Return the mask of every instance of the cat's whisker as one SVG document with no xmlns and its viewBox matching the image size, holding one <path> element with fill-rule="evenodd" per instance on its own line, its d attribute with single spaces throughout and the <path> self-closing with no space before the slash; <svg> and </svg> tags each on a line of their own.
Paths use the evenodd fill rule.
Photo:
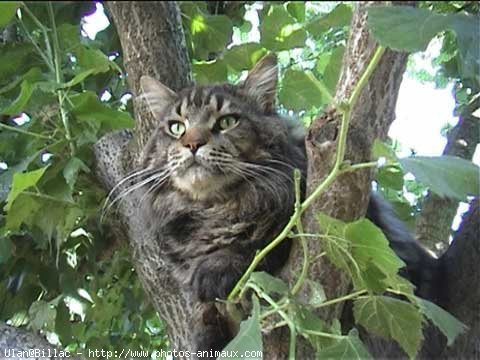
<svg viewBox="0 0 480 360">
<path fill-rule="evenodd" d="M 292 178 L 277 169 L 256 164 L 248 163 L 243 163 L 247 168 L 254 172 L 258 175 L 263 174 L 263 178 L 268 179 L 267 181 L 272 184 L 274 189 L 279 185 L 281 186 L 281 190 L 287 194 L 287 198 L 290 202 L 291 193 L 291 189 L 289 189 L 288 185 L 284 182 L 273 181 L 268 175 L 270 174 L 276 176 L 280 176 L 288 182 L 292 184 L 293 182 Z"/>
<path fill-rule="evenodd" d="M 257 181 L 256 183 L 270 193 L 273 198 L 275 198 L 277 203 L 282 203 L 282 198 L 280 195 L 278 190 L 275 185 L 279 185 L 271 179 L 266 174 L 259 172 L 259 168 L 247 168 L 242 165 L 246 164 L 242 162 L 237 162 L 237 169 L 248 175 L 253 179 L 257 178 L 261 178 L 261 181 Z M 280 191 L 284 192 L 287 190 L 283 185 Z"/>
<path fill-rule="evenodd" d="M 105 214 L 109 212 L 109 211 L 117 202 L 121 200 L 134 191 L 154 180 L 165 175 L 169 170 L 168 169 L 156 173 L 152 175 L 146 179 L 142 180 L 123 190 L 118 196 L 114 198 L 105 210 L 104 212 Z"/>
<path fill-rule="evenodd" d="M 156 169 L 142 169 L 144 170 L 135 171 L 131 172 L 121 180 L 111 189 L 106 198 L 102 209 L 106 209 L 105 208 L 108 204 L 116 190 L 120 188 L 124 183 L 132 179 L 133 178 L 143 175 L 148 175 L 158 170 Z"/>
<path fill-rule="evenodd" d="M 153 183 L 145 193 L 140 200 L 138 204 L 138 210 L 140 210 L 143 202 L 148 196 L 150 194 L 154 192 L 155 191 L 168 180 L 171 174 L 171 171 L 159 179 L 156 179 Z"/>
<path fill-rule="evenodd" d="M 286 167 L 292 170 L 293 172 L 296 168 L 294 166 L 284 161 L 283 161 L 276 159 L 267 159 L 263 161 L 265 161 L 269 163 L 273 163 L 281 165 Z"/>
<path fill-rule="evenodd" d="M 252 180 L 251 177 L 246 174 L 240 169 L 234 166 L 230 163 L 231 164 L 225 164 L 227 169 L 231 172 L 235 174 L 245 180 L 248 185 L 252 190 L 254 194 L 256 204 L 258 201 L 259 197 L 256 185 Z"/>
<path fill-rule="evenodd" d="M 244 162 L 245 166 L 249 168 L 254 168 L 260 171 L 266 172 L 270 172 L 280 176 L 290 182 L 293 182 L 293 173 L 292 171 L 292 176 L 290 176 L 279 170 L 275 168 L 258 164 Z"/>
</svg>

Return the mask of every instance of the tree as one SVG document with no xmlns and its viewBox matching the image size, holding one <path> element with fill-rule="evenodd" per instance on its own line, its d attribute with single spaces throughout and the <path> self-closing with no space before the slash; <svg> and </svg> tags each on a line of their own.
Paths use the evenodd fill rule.
<svg viewBox="0 0 480 360">
<path fill-rule="evenodd" d="M 319 193 L 304 202 L 303 224 L 306 233 L 318 234 L 329 226 L 361 234 L 364 230 L 380 236 L 364 222 L 342 223 L 333 221 L 331 217 L 351 222 L 362 217 L 365 212 L 372 175 L 371 150 L 376 138 L 385 140 L 408 55 L 405 51 L 377 50 L 375 39 L 394 49 L 419 50 L 437 33 L 451 26 L 447 18 L 434 18 L 419 44 L 413 35 L 400 33 L 389 37 L 385 27 L 399 15 L 421 22 L 432 13 L 408 8 L 368 10 L 373 35 L 367 30 L 367 3 L 357 5 L 352 17 L 350 7 L 341 4 L 328 13 L 305 20 L 305 8 L 301 3 L 266 4 L 261 12 L 261 44 L 238 45 L 224 51 L 224 46 L 231 36 L 232 21 L 239 30 L 246 25 L 239 6 L 228 2 L 212 2 L 208 4 L 174 3 L 109 2 L 107 6 L 117 29 L 129 88 L 138 96 L 140 75 L 151 74 L 176 90 L 191 82 L 189 56 L 194 59 L 193 72 L 197 81 L 226 80 L 227 76 L 236 78 L 267 50 L 279 52 L 304 46 L 307 36 L 322 38 L 310 54 L 302 54 L 303 60 L 320 59 L 323 53 L 330 55 L 326 66 L 319 61 L 313 73 L 295 70 L 295 58 L 287 64 L 279 97 L 284 106 L 295 110 L 309 109 L 312 120 L 306 142 L 309 159 L 307 194 Z M 8 170 L 1 174 L 12 186 L 6 194 L 6 214 L 2 247 L 20 252 L 19 241 L 31 237 L 46 249 L 50 245 L 60 271 L 57 288 L 49 286 L 47 276 L 40 282 L 48 294 L 28 309 L 33 329 L 55 329 L 64 345 L 81 333 L 88 347 L 107 346 L 105 331 L 119 330 L 122 323 L 104 327 L 102 333 L 94 334 L 69 326 L 71 311 L 64 303 L 65 294 L 72 298 L 79 297 L 77 289 L 88 286 L 80 295 L 106 312 L 101 316 L 92 311 L 89 315 L 107 323 L 133 311 L 126 306 L 111 306 L 113 297 L 120 295 L 127 300 L 123 288 L 130 289 L 128 296 L 142 305 L 140 288 L 128 286 L 132 275 L 128 265 L 106 262 L 106 269 L 116 281 L 106 280 L 107 296 L 101 296 L 102 276 L 100 266 L 89 285 L 76 279 L 68 263 L 69 243 L 81 248 L 84 244 L 72 238 L 71 231 L 92 221 L 101 196 L 97 195 L 98 179 L 109 190 L 134 168 L 137 155 L 155 124 L 143 104 L 134 99 L 135 129 L 106 135 L 95 145 L 96 174 L 89 173 L 93 163 L 92 145 L 100 135 L 133 124 L 128 114 L 100 103 L 95 93 L 103 83 L 123 82 L 114 72 L 122 70 L 103 54 L 112 48 L 78 39 L 78 28 L 67 23 L 57 26 L 63 17 L 77 20 L 83 12 L 82 5 L 55 7 L 51 4 L 28 4 L 21 9 L 26 16 L 18 20 L 19 34 L 28 41 L 19 45 L 7 43 L 5 47 L 25 57 L 32 51 L 37 51 L 38 68 L 22 59 L 17 68 L 4 70 L 7 74 L 16 73 L 15 82 L 3 89 L 9 95 L 21 82 L 21 91 L 14 102 L 2 110 L 8 119 L 22 111 L 32 114 L 45 113 L 44 124 L 55 120 L 62 125 L 60 140 L 39 121 L 32 121 L 26 127 L 3 123 L 2 128 L 19 135 L 14 144 L 19 149 L 20 135 L 33 137 L 37 143 L 25 142 L 22 147 L 55 154 L 52 163 L 17 162 L 19 158 L 5 151 Z M 359 358 L 367 352 L 354 331 L 342 336 L 334 320 L 341 318 L 344 297 L 355 299 L 354 310 L 357 322 L 374 333 L 387 330 L 378 316 L 379 325 L 368 323 L 359 309 L 360 303 L 367 308 L 374 302 L 398 310 L 396 315 L 411 320 L 412 336 L 401 336 L 394 329 L 388 334 L 411 356 L 417 352 L 421 337 L 421 320 L 424 315 L 438 325 L 442 319 L 448 319 L 442 329 L 451 341 L 463 327 L 428 302 L 418 302 L 409 286 L 396 275 L 398 268 L 388 269 L 378 262 L 372 285 L 355 278 L 336 256 L 340 250 L 322 241 L 296 241 L 291 259 L 283 273 L 281 287 L 290 282 L 300 300 L 322 291 L 333 306 L 322 300 L 315 306 L 303 306 L 300 302 L 288 310 L 294 322 L 266 333 L 262 340 L 266 357 L 283 358 L 288 353 L 304 356 L 312 352 L 312 346 L 324 356 L 354 351 Z M 187 296 L 168 275 L 161 251 L 135 210 L 140 195 L 131 192 L 119 206 L 120 222 L 109 227 L 110 236 L 93 235 L 107 240 L 103 251 L 75 255 L 88 259 L 81 272 L 88 276 L 97 257 L 108 259 L 112 249 L 128 241 L 133 251 L 132 259 L 143 287 L 164 322 L 172 345 L 177 349 L 189 349 L 192 309 Z M 465 198 L 465 194 L 478 194 L 471 174 L 479 170 L 469 164 L 444 158 L 404 160 L 400 164 L 428 184 L 433 192 Z M 447 252 L 444 261 L 448 274 L 473 264 L 472 252 L 461 250 L 470 247 L 478 252 L 474 215 L 469 215 L 457 236 L 466 239 Z M 437 302 L 472 327 L 457 355 L 474 343 L 479 331 L 466 314 L 473 312 L 475 289 L 461 301 L 451 301 L 460 289 L 452 286 Z M 465 48 L 473 18 L 460 14 L 451 16 L 459 43 L 459 61 L 466 69 L 471 62 Z M 24 268 L 6 256 L 7 268 L 5 282 L 12 293 L 11 299 L 28 296 L 22 292 L 26 288 L 33 293 L 26 302 L 30 304 L 35 291 L 17 284 Z M 365 290 L 351 294 L 349 286 L 353 277 L 355 286 L 388 288 L 408 297 L 411 303 L 375 295 L 364 300 Z M 444 184 L 435 183 L 438 166 L 455 167 L 466 175 L 466 184 L 446 175 Z M 376 339 L 363 338 L 378 357 L 402 354 L 399 349 L 386 347 Z M 260 275 L 251 277 L 250 284 L 259 296 L 277 306 Z M 386 169 L 400 166 L 387 147 L 375 143 L 376 152 L 388 159 Z M 254 301 L 254 311 L 243 327 L 258 331 L 258 303 Z M 145 305 L 140 323 L 129 326 L 139 330 L 146 326 L 151 309 Z M 64 216 L 57 213 L 37 219 L 40 207 L 54 209 L 52 201 Z M 308 92 L 293 103 L 291 93 L 299 90 L 294 84 L 300 84 Z M 346 34 L 343 27 L 351 23 L 346 50 L 337 45 Z M 427 330 L 427 349 L 431 338 L 444 340 L 435 330 Z M 48 237 L 39 241 L 34 231 L 37 227 Z M 61 58 L 65 53 L 76 59 L 72 65 Z M 56 98 L 52 116 L 44 106 L 52 102 Z M 305 253 L 320 255 L 313 261 L 305 261 Z M 53 86 L 46 82 L 44 73 L 54 77 Z M 310 341 L 295 340 L 296 331 Z M 11 316 L 21 310 L 12 307 L 6 312 Z M 127 345 L 146 345 L 132 338 Z M 461 74 L 466 78 L 475 78 L 475 72 Z M 27 248 L 28 263 L 40 265 L 32 259 Z M 31 94 L 51 96 L 47 101 Z M 70 280 L 75 284 L 65 291 L 65 286 Z M 390 278 L 379 284 L 381 274 Z M 114 100 L 122 97 L 112 89 Z M 87 243 L 92 234 L 82 234 Z M 65 157 L 57 156 L 62 151 L 70 153 Z M 50 273 L 56 268 L 39 268 Z M 361 80 L 367 68 L 370 75 Z M 329 214 L 319 220 L 319 213 Z M 344 63 L 338 61 L 344 52 Z M 40 31 L 30 31 L 36 25 Z"/>
</svg>

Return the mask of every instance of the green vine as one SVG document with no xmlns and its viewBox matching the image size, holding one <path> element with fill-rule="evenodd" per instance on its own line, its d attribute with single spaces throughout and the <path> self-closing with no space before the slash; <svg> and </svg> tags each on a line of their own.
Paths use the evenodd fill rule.
<svg viewBox="0 0 480 360">
<path fill-rule="evenodd" d="M 63 74 L 61 70 L 60 49 L 58 36 L 55 21 L 55 17 L 52 2 L 48 2 L 48 11 L 50 19 L 52 26 L 53 48 L 53 58 L 55 78 L 57 83 L 59 85 L 64 83 Z M 64 101 L 65 97 L 62 89 L 58 87 L 57 93 L 60 115 L 65 131 L 65 136 L 69 144 L 72 157 L 76 153 L 75 145 L 72 139 L 70 128 L 69 121 L 66 110 L 64 106 Z M 51 55 L 51 47 L 47 38 L 47 47 Z"/>
</svg>

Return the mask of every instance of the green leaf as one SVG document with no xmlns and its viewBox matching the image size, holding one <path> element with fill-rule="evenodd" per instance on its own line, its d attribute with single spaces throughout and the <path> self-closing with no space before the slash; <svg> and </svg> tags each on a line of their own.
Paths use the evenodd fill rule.
<svg viewBox="0 0 480 360">
<path fill-rule="evenodd" d="M 328 63 L 325 68 L 325 69 L 322 73 L 323 79 L 326 86 L 332 95 L 335 93 L 336 86 L 340 75 L 345 47 L 343 46 L 338 46 L 331 52 Z"/>
<path fill-rule="evenodd" d="M 450 14 L 439 14 L 423 8 L 415 8 L 408 6 L 371 6 L 368 10 L 368 24 L 374 36 L 382 45 L 397 50 L 414 52 L 419 51 L 424 51 L 432 38 L 439 33 L 448 30 L 452 30 L 456 33 L 461 63 L 460 69 L 462 77 L 479 79 L 480 62 L 478 56 L 480 52 L 480 43 L 478 39 L 478 19 L 474 16 L 460 13 Z"/>
<path fill-rule="evenodd" d="M 19 229 L 22 223 L 31 223 L 34 219 L 34 215 L 37 210 L 41 207 L 41 203 L 34 198 L 33 197 L 20 194 L 13 203 L 6 215 L 6 222 L 5 229 L 15 232 Z"/>
<path fill-rule="evenodd" d="M 301 1 L 289 1 L 287 5 L 287 11 L 295 18 L 300 22 L 306 21 L 305 20 L 305 2 Z"/>
<path fill-rule="evenodd" d="M 321 228 L 322 232 L 334 236 L 338 237 L 345 238 L 345 233 L 347 224 L 340 220 L 331 217 L 323 213 L 317 213 L 317 220 Z"/>
<path fill-rule="evenodd" d="M 368 8 L 368 25 L 374 36 L 383 46 L 387 46 L 393 49 L 413 52 L 426 50 L 428 44 L 433 37 L 441 31 L 446 30 L 448 22 L 448 16 L 437 14 L 429 10 L 422 8 L 416 8 L 408 6 L 373 6 Z"/>
<path fill-rule="evenodd" d="M 406 172 L 411 172 L 418 181 L 429 187 L 432 191 L 441 196 L 445 197 L 454 198 L 463 201 L 468 196 L 478 196 L 480 193 L 480 171 L 479 167 L 470 161 L 453 156 L 425 157 L 417 156 L 408 158 L 400 159 L 400 163 Z"/>
<path fill-rule="evenodd" d="M 345 240 L 346 223 L 328 216 L 322 213 L 317 213 L 317 220 L 321 230 L 325 235 L 324 248 L 327 256 L 332 263 L 338 267 L 347 271 L 354 277 L 355 271 L 356 270 L 350 262 L 346 255 L 350 253 L 351 244 Z"/>
<path fill-rule="evenodd" d="M 360 279 L 356 279 L 357 274 L 354 273 L 354 283 L 357 288 L 361 288 L 365 286 L 371 290 L 378 293 L 385 291 L 388 286 L 394 286 L 398 281 L 398 270 L 406 265 L 395 253 L 389 246 L 388 241 L 382 231 L 367 219 L 362 219 L 346 225 L 345 237 L 352 245 L 352 256 L 362 271 L 360 275 L 363 281 L 359 282 Z"/>
<path fill-rule="evenodd" d="M 83 161 L 76 157 L 73 157 L 68 160 L 63 170 L 63 175 L 68 185 L 72 188 L 74 185 L 76 181 L 78 174 L 81 170 L 89 174 L 90 170 L 88 167 Z"/>
<path fill-rule="evenodd" d="M 397 274 L 398 270 L 406 265 L 395 253 L 389 246 L 388 240 L 380 229 L 367 219 L 362 219 L 346 225 L 345 236 L 353 245 L 352 254 L 360 266 L 366 268 L 369 261 L 371 261 L 378 266 L 381 271 L 386 274 Z"/>
<path fill-rule="evenodd" d="M 326 360 L 331 359 L 339 360 L 368 359 L 372 359 L 372 355 L 368 351 L 363 343 L 360 339 L 358 335 L 358 331 L 354 329 L 349 332 L 348 336 L 344 336 L 341 340 L 336 341 L 334 345 L 324 348 L 317 352 L 316 357 L 318 359 Z"/>
<path fill-rule="evenodd" d="M 418 351 L 421 342 L 423 338 L 422 329 L 422 317 L 420 313 L 413 304 L 389 297 L 379 296 L 369 296 L 371 297 L 362 298 L 355 300 L 353 310 L 356 323 L 361 325 L 374 334 L 382 337 L 393 338 L 411 358 L 414 358 Z"/>
<path fill-rule="evenodd" d="M 57 307 L 57 312 L 55 320 L 55 333 L 57 333 L 60 338 L 62 342 L 67 344 L 71 342 L 73 339 L 72 325 L 70 321 L 70 315 L 69 310 L 62 301 Z"/>
<path fill-rule="evenodd" d="M 79 73 L 73 78 L 69 81 L 59 86 L 61 88 L 66 88 L 71 87 L 82 82 L 85 79 L 91 75 L 98 74 L 96 73 L 107 71 L 108 69 L 103 71 L 98 69 L 89 69 Z"/>
<path fill-rule="evenodd" d="M 79 208 L 74 206 L 75 207 L 68 207 L 63 219 L 57 226 L 56 230 L 57 232 L 57 249 L 59 249 L 63 242 L 67 240 L 70 235 L 76 224 L 78 219 L 82 217 L 84 214 L 83 210 Z"/>
<path fill-rule="evenodd" d="M 325 332 L 327 328 L 325 321 L 321 319 L 313 312 L 307 307 L 303 305 L 299 304 L 295 304 L 293 308 L 294 309 L 293 314 L 296 326 L 299 332 L 303 333 L 306 331 L 310 331 Z"/>
<path fill-rule="evenodd" d="M 325 99 L 322 92 L 322 86 L 321 81 L 315 78 L 311 72 L 300 71 L 289 69 L 284 74 L 281 88 L 279 94 L 279 101 L 287 108 L 295 111 L 308 110 L 315 106 L 318 107 L 325 103 Z"/>
<path fill-rule="evenodd" d="M 376 175 L 376 179 L 382 187 L 384 187 L 399 191 L 402 191 L 404 183 L 404 174 L 402 170 L 399 166 L 384 166 L 379 169 Z"/>
<path fill-rule="evenodd" d="M 416 298 L 418 304 L 422 312 L 427 318 L 431 320 L 434 325 L 438 327 L 441 331 L 447 338 L 447 345 L 451 346 L 457 337 L 468 329 L 467 326 L 462 323 L 449 313 L 437 305 L 427 300 L 419 298 Z"/>
<path fill-rule="evenodd" d="M 13 103 L 6 108 L 1 111 L 2 114 L 9 115 L 16 115 L 20 113 L 24 109 L 28 102 L 35 88 L 35 84 L 32 84 L 29 80 L 24 80 L 21 85 L 20 93 Z"/>
<path fill-rule="evenodd" d="M 103 134 L 104 133 L 115 130 L 133 127 L 134 122 L 129 113 L 113 109 L 101 103 L 96 94 L 90 91 L 71 96 L 70 99 L 72 101 L 73 105 L 72 113 L 77 120 L 88 123 L 99 128 Z"/>
<path fill-rule="evenodd" d="M 290 15 L 283 5 L 272 5 L 263 19 L 260 24 L 261 44 L 266 48 L 274 51 L 289 50 L 295 48 L 304 46 L 307 37 L 307 33 L 294 17 Z"/>
<path fill-rule="evenodd" d="M 261 353 L 263 349 L 259 314 L 260 316 L 260 306 L 257 296 L 252 296 L 253 306 L 252 314 L 248 319 L 241 322 L 239 332 L 222 351 L 226 354 L 236 352 L 239 354 L 244 354 L 247 352 Z M 232 357 L 228 357 L 223 355 L 223 354 L 216 359 L 220 360 L 226 360 Z M 252 359 L 261 359 L 260 357 L 258 358 L 249 358 Z"/>
<path fill-rule="evenodd" d="M 190 24 L 186 26 L 190 29 L 191 39 L 191 45 L 196 59 L 208 60 L 210 53 L 223 51 L 231 40 L 233 32 L 233 26 L 231 21 L 226 15 L 208 15 L 200 11 L 199 11 L 191 16 Z"/>
<path fill-rule="evenodd" d="M 0 83 L 4 84 L 5 81 L 10 77 L 18 74 L 26 70 L 27 64 L 36 58 L 32 54 L 34 50 L 33 44 L 25 43 L 9 43 L 5 44 L 0 44 Z M 15 61 L 11 61 L 11 59 L 15 59 Z"/>
<path fill-rule="evenodd" d="M 389 162 L 394 163 L 398 163 L 398 159 L 392 147 L 378 139 L 375 139 L 372 149 L 372 158 L 376 160 L 382 157 L 386 159 L 388 163 Z"/>
<path fill-rule="evenodd" d="M 39 331 L 45 327 L 49 329 L 53 329 L 55 319 L 56 315 L 56 309 L 54 308 L 48 303 L 42 300 L 33 302 L 30 307 L 29 312 L 30 319 L 30 323 L 35 331 Z"/>
<path fill-rule="evenodd" d="M 6 26 L 13 18 L 16 12 L 18 7 L 20 6 L 21 2 L 17 1 L 2 1 L 0 4 L 0 29 Z"/>
<path fill-rule="evenodd" d="M 281 279 L 274 277 L 268 273 L 261 271 L 263 272 L 255 272 L 251 274 L 250 280 L 260 286 L 265 292 L 270 293 L 277 293 L 282 295 L 288 293 L 288 285 Z"/>
<path fill-rule="evenodd" d="M 85 45 L 81 45 L 75 50 L 75 54 L 79 65 L 82 69 L 94 70 L 97 72 L 105 72 L 109 70 L 109 68 L 113 66 L 113 64 L 103 52 L 97 49 L 93 49 Z"/>
<path fill-rule="evenodd" d="M 14 246 L 12 242 L 8 237 L 1 235 L 0 236 L 0 265 L 6 263 L 10 257 L 12 253 L 12 250 Z"/>
<path fill-rule="evenodd" d="M 352 14 L 352 10 L 350 6 L 343 4 L 339 4 L 328 14 L 317 17 L 309 22 L 306 27 L 307 29 L 312 35 L 317 36 L 321 35 L 331 28 L 336 27 L 341 27 L 349 25 L 351 20 Z"/>
<path fill-rule="evenodd" d="M 57 33 L 58 35 L 60 48 L 66 53 L 74 51 L 80 45 L 81 33 L 81 29 L 79 25 L 75 25 L 67 23 L 63 23 L 57 27 Z"/>
<path fill-rule="evenodd" d="M 26 170 L 30 163 L 38 157 L 35 153 L 34 155 L 23 158 L 20 162 L 15 165 L 10 166 L 7 170 L 0 173 L 0 203 L 6 200 L 10 190 L 13 179 L 13 177 L 16 173 L 20 173 Z M 10 137 L 9 140 L 14 140 L 11 145 L 5 139 L 1 139 L 0 144 L 9 146 L 15 147 L 15 154 L 19 153 L 18 139 Z M 0 145 L 0 152 L 4 157 L 7 150 L 7 148 L 2 149 L 2 146 Z"/>
<path fill-rule="evenodd" d="M 11 208 L 12 204 L 21 192 L 32 186 L 36 185 L 40 178 L 41 178 L 48 167 L 48 166 L 33 171 L 22 173 L 18 173 L 13 176 L 12 187 L 9 194 L 7 198 L 7 203 L 4 210 L 8 211 Z"/>
<path fill-rule="evenodd" d="M 233 69 L 238 72 L 251 69 L 257 62 L 258 60 L 266 54 L 266 50 L 258 43 L 247 43 L 243 44 L 234 46 L 227 50 L 224 56 L 224 59 L 227 65 Z"/>
<path fill-rule="evenodd" d="M 227 68 L 223 60 L 215 60 L 217 61 L 198 63 L 193 64 L 192 68 L 196 82 L 199 84 L 208 84 L 215 83 L 226 82 L 228 78 L 228 73 Z"/>
</svg>

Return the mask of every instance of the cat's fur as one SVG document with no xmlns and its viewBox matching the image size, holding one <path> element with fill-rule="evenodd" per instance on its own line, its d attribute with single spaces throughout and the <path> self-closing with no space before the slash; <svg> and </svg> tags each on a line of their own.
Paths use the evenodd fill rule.
<svg viewBox="0 0 480 360">
<path fill-rule="evenodd" d="M 276 115 L 274 102 L 277 80 L 276 58 L 268 55 L 258 63 L 243 83 L 237 86 L 226 84 L 191 87 L 175 93 L 151 77 L 143 77 L 141 81 L 144 96 L 159 124 L 143 151 L 142 167 L 147 200 L 142 210 L 157 234 L 157 241 L 167 255 L 174 277 L 190 292 L 198 303 L 208 304 L 218 298 L 225 298 L 253 258 L 257 250 L 262 248 L 278 234 L 288 222 L 294 206 L 293 168 L 298 168 L 305 174 L 306 168 L 303 138 L 298 126 Z M 419 280 L 423 273 L 422 267 L 429 258 L 378 197 L 374 197 L 369 208 L 369 215 L 387 234 L 395 251 L 409 264 L 408 274 Z M 289 242 L 283 242 L 258 268 L 273 273 L 286 262 L 289 252 Z M 205 330 L 195 335 L 198 349 L 222 348 L 230 337 Z M 226 130 L 219 129 L 219 119 L 227 115 L 233 115 L 235 124 Z M 174 121 L 180 121 L 186 128 L 184 134 L 176 138 L 170 134 Z M 210 322 L 213 328 L 222 323 L 213 311 Z M 306 183 L 303 175 L 302 190 Z"/>
</svg>

